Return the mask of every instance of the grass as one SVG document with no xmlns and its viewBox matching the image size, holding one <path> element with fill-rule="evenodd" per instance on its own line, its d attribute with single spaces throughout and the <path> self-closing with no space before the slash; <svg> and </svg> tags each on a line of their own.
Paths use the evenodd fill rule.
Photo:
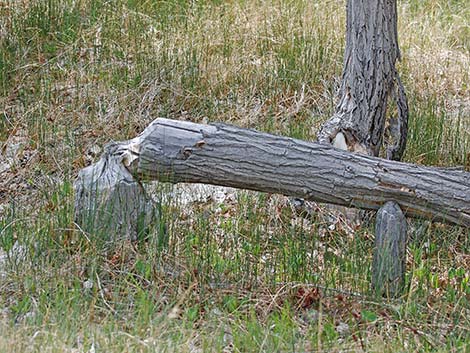
<svg viewBox="0 0 470 353">
<path fill-rule="evenodd" d="M 369 283 L 374 230 L 330 217 L 327 208 L 308 216 L 297 214 L 283 197 L 240 191 L 221 201 L 186 203 L 167 196 L 161 204 L 163 220 L 169 230 L 166 237 L 156 228 L 136 244 L 120 243 L 111 251 L 105 251 L 91 234 L 85 234 L 73 223 L 73 181 L 79 169 L 96 160 L 105 142 L 133 137 L 157 116 L 201 122 L 221 121 L 305 139 L 313 139 L 320 124 L 333 113 L 337 83 L 341 74 L 345 16 L 343 2 L 323 0 L 169 1 L 65 1 L 25 0 L 0 2 L 0 149 L 3 156 L 10 156 L 11 166 L 0 178 L 0 254 L 8 254 L 6 271 L 0 274 L 0 351 L 105 352 L 139 351 L 226 352 L 277 351 L 466 351 L 470 349 L 470 269 L 469 265 L 470 235 L 467 229 L 412 221 L 408 247 L 406 291 L 398 300 L 376 299 Z M 417 163 L 470 168 L 469 9 L 462 1 L 404 0 L 399 2 L 399 36 L 403 60 L 399 65 L 411 109 L 409 139 L 405 160 Z M 153 195 L 172 195 L 173 185 L 148 186 Z"/>
</svg>

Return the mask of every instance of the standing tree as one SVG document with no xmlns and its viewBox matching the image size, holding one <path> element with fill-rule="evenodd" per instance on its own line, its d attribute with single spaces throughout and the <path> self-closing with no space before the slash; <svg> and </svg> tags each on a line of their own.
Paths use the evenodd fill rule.
<svg viewBox="0 0 470 353">
<path fill-rule="evenodd" d="M 400 56 L 397 34 L 397 17 L 396 0 L 348 0 L 347 7 L 347 27 L 343 74 L 339 94 L 339 100 L 334 116 L 323 125 L 318 137 L 319 142 L 331 143 L 337 147 L 374 156 L 378 156 L 386 134 L 386 158 L 400 161 L 406 144 L 408 109 L 406 96 L 395 65 Z M 385 129 L 388 104 L 391 100 L 395 101 L 397 107 L 395 115 L 389 117 L 387 129 Z"/>
<path fill-rule="evenodd" d="M 405 149 L 407 134 L 408 108 L 406 96 L 395 65 L 400 58 L 397 30 L 397 7 L 396 0 L 347 0 L 347 18 L 346 41 L 343 72 L 336 112 L 322 127 L 318 137 L 319 142 L 332 144 L 336 147 L 377 157 L 384 145 L 386 159 L 400 160 Z M 376 223 L 376 244 L 373 268 L 373 284 L 378 291 L 391 295 L 397 295 L 404 284 L 406 232 L 406 221 L 398 204 L 392 201 L 386 204 L 379 210 Z M 389 109 L 389 101 L 394 101 L 397 109 Z"/>
</svg>

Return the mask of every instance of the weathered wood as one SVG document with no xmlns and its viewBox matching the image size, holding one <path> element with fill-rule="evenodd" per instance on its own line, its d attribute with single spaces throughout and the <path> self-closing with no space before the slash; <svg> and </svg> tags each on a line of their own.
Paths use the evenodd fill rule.
<svg viewBox="0 0 470 353">
<path fill-rule="evenodd" d="M 316 201 L 365 209 L 378 210 L 386 201 L 395 200 L 407 216 L 427 218 L 470 227 L 470 173 L 460 170 L 429 167 L 397 162 L 340 150 L 333 147 L 221 124 L 205 125 L 157 118 L 138 138 L 115 144 L 96 165 L 81 171 L 75 185 L 77 192 L 76 196 L 77 214 L 82 214 L 81 207 L 90 208 L 95 202 L 101 207 L 102 203 L 94 200 L 96 187 L 112 193 L 113 183 L 131 184 L 129 169 L 139 180 L 157 180 L 171 182 L 205 183 L 282 194 Z M 121 199 L 117 204 L 123 209 L 113 211 L 117 222 L 133 217 L 148 207 L 144 196 L 135 196 L 132 205 Z M 132 216 L 123 216 L 128 208 L 139 210 Z M 125 230 L 136 229 L 126 225 Z"/>
<path fill-rule="evenodd" d="M 95 164 L 81 170 L 74 184 L 75 192 L 75 219 L 83 231 L 91 232 L 103 240 L 103 245 L 107 246 L 117 240 L 122 239 L 136 240 L 139 235 L 146 230 L 155 219 L 156 211 L 150 199 L 146 194 L 140 182 L 131 175 L 126 167 L 126 159 L 131 148 L 127 144 L 113 142 L 107 145 L 101 159 Z"/>
<path fill-rule="evenodd" d="M 361 152 L 371 155 L 378 156 L 383 142 L 388 103 L 392 97 L 397 105 L 397 113 L 395 117 L 391 117 L 387 134 L 389 138 L 386 142 L 387 156 L 391 159 L 400 160 L 405 147 L 407 130 L 408 108 L 405 92 L 394 64 L 400 57 L 397 34 L 397 17 L 396 0 L 347 0 L 347 17 L 346 42 L 342 80 L 339 92 L 339 99 L 335 113 L 322 127 L 318 136 L 319 142 L 334 144 L 338 134 L 341 133 L 346 142 L 349 151 Z"/>
<path fill-rule="evenodd" d="M 406 219 L 400 208 L 396 202 L 391 201 L 384 204 L 379 210 L 376 215 L 375 238 L 375 246 L 372 270 L 372 285 L 377 294 L 389 297 L 394 297 L 400 295 L 404 287 L 406 263 L 406 249 L 407 227 Z"/>
<path fill-rule="evenodd" d="M 152 130 L 139 144 L 138 158 L 133 162 L 135 170 L 144 177 L 175 182 L 190 182 L 214 184 L 282 194 L 323 202 L 359 208 L 376 210 L 387 201 L 395 200 L 407 216 L 422 217 L 470 226 L 470 174 L 460 170 L 429 167 L 397 162 L 339 150 L 333 147 L 221 124 L 205 125 L 162 119 L 158 119 L 148 128 Z"/>
</svg>

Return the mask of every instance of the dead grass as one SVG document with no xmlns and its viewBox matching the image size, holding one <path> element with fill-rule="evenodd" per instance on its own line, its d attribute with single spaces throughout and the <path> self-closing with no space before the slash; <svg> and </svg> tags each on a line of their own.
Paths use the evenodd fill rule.
<svg viewBox="0 0 470 353">
<path fill-rule="evenodd" d="M 73 223 L 71 183 L 79 169 L 95 160 L 106 142 L 134 137 L 156 116 L 197 121 L 221 121 L 305 139 L 314 139 L 318 126 L 334 112 L 335 92 L 341 73 L 345 15 L 344 3 L 339 1 L 176 1 L 30 1 L 0 2 L 0 171 L 0 246 L 7 252 L 15 241 L 29 247 L 29 265 L 21 264 L 0 279 L 0 302 L 2 309 L 0 351 L 86 351 L 98 350 L 117 351 L 312 351 L 321 349 L 332 351 L 464 351 L 468 349 L 469 287 L 468 230 L 413 221 L 408 252 L 408 290 L 399 301 L 376 300 L 369 295 L 372 230 L 355 226 L 320 209 L 312 216 L 298 215 L 283 197 L 241 192 L 229 199 L 183 204 L 170 198 L 162 205 L 170 234 L 166 240 L 152 232 L 147 243 L 125 244 L 113 254 L 104 254 L 86 240 Z M 399 65 L 412 110 L 406 160 L 425 164 L 470 166 L 469 9 L 463 2 L 430 0 L 399 2 L 400 25 L 399 36 L 403 59 Z M 336 327 L 345 322 L 350 332 L 342 336 Z M 94 284 L 90 292 L 84 289 L 87 280 Z"/>
</svg>

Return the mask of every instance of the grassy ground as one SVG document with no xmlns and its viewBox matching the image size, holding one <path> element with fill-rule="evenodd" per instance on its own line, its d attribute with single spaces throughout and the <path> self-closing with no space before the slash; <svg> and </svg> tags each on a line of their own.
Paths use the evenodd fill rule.
<svg viewBox="0 0 470 353">
<path fill-rule="evenodd" d="M 368 226 L 357 227 L 322 208 L 308 217 L 296 213 L 282 196 L 233 191 L 222 201 L 209 200 L 186 204 L 173 197 L 160 204 L 167 235 L 154 228 L 146 241 L 119 244 L 111 251 L 105 251 L 91 234 L 83 234 L 73 222 L 73 196 L 71 184 L 79 169 L 96 160 L 105 142 L 133 137 L 157 116 L 205 122 L 222 121 L 305 139 L 314 139 L 318 126 L 332 114 L 342 63 L 345 14 L 344 1 L 271 0 L 193 1 L 18 0 L 0 2 L 0 245 L 3 267 L 0 274 L 0 352 L 79 352 L 166 351 L 197 352 L 314 351 L 470 351 L 470 232 L 466 229 L 412 220 L 407 259 L 407 289 L 399 300 L 376 299 L 369 285 L 373 232 Z M 403 59 L 399 66 L 408 94 L 411 109 L 409 139 L 405 160 L 421 164 L 470 167 L 470 9 L 465 1 L 399 0 L 399 36 Z M 169 195 L 173 186 L 150 186 L 154 195 Z"/>
</svg>

